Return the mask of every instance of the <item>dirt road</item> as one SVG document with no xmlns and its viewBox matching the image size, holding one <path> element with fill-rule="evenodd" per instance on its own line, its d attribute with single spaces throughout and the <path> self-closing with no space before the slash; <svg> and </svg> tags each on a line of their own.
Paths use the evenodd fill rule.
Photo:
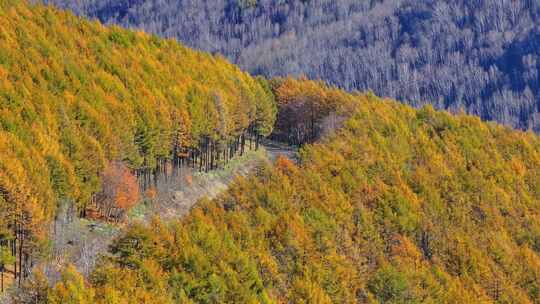
<svg viewBox="0 0 540 304">
<path fill-rule="evenodd" d="M 263 162 L 274 161 L 281 155 L 297 161 L 297 149 L 267 141 L 266 140 L 258 151 L 249 151 L 242 156 L 238 156 L 223 168 L 205 173 L 187 173 L 183 178 L 190 175 L 190 182 L 188 186 L 180 180 L 169 180 L 167 184 L 160 185 L 158 201 L 153 203 L 144 202 L 132 210 L 127 224 L 120 226 L 78 218 L 71 210 L 61 210 L 51 230 L 51 258 L 40 266 L 51 282 L 58 281 L 62 268 L 69 264 L 73 264 L 84 276 L 88 276 L 94 267 L 100 255 L 105 254 L 109 246 L 115 238 L 122 234 L 126 226 L 137 221 L 147 222 L 151 217 L 157 215 L 166 220 L 183 217 L 203 197 L 213 198 L 222 193 L 237 176 L 246 176 L 256 167 Z M 6 299 L 0 298 L 0 303 L 8 303 Z"/>
</svg>

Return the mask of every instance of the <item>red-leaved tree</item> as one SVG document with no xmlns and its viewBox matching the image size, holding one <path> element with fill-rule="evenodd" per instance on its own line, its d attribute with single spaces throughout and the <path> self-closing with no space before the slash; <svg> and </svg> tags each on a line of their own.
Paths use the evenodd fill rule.
<svg viewBox="0 0 540 304">
<path fill-rule="evenodd" d="M 113 162 L 105 169 L 102 175 L 102 190 L 96 201 L 100 213 L 108 219 L 119 221 L 123 219 L 128 211 L 137 203 L 140 197 L 139 189 L 137 179 L 123 163 L 119 162 Z"/>
</svg>

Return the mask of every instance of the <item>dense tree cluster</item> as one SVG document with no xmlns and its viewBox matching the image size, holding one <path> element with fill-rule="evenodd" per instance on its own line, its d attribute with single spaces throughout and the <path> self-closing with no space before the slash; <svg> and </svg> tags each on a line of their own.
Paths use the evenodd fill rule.
<svg viewBox="0 0 540 304">
<path fill-rule="evenodd" d="M 277 78 L 270 81 L 274 93 L 277 109 L 277 114 L 276 121 L 271 138 L 278 141 L 287 143 L 291 145 L 300 145 L 313 142 L 317 140 L 322 136 L 330 133 L 334 130 L 339 128 L 344 120 L 354 112 L 354 107 L 356 103 L 352 95 L 348 94 L 341 90 L 327 85 L 319 81 L 311 81 L 304 79 L 295 79 L 290 77 L 288 78 Z"/>
<path fill-rule="evenodd" d="M 19 279 L 30 271 L 32 250 L 43 245 L 50 221 L 60 203 L 72 205 L 82 213 L 90 203 L 97 202 L 101 210 L 108 215 L 119 214 L 115 208 L 127 209 L 135 203 L 137 185 L 134 175 L 144 182 L 172 165 L 187 164 L 209 170 L 237 149 L 248 133 L 255 137 L 270 134 L 275 118 L 275 107 L 269 86 L 264 80 L 253 78 L 221 57 L 191 50 L 173 41 L 115 27 L 107 27 L 49 7 L 28 4 L 24 1 L 8 0 L 0 3 L 0 274 L 6 268 Z M 16 263 L 5 257 L 5 247 L 17 258 Z"/>
<path fill-rule="evenodd" d="M 436 112 L 430 105 L 417 110 L 394 101 L 382 100 L 370 95 L 349 95 L 349 99 L 357 104 L 341 128 L 317 143 L 303 147 L 299 166 L 282 157 L 274 166 L 263 167 L 252 178 L 241 178 L 223 195 L 212 201 L 204 200 L 185 218 L 167 224 L 155 219 L 149 226 L 135 225 L 111 247 L 111 256 L 105 258 L 86 284 L 72 269 L 67 269 L 63 281 L 47 292 L 49 299 L 56 303 L 67 303 L 74 295 L 88 303 L 491 303 L 540 303 L 540 138 L 531 132 L 516 131 L 493 123 L 483 123 L 477 117 Z M 322 93 L 332 94 L 332 88 L 319 88 Z M 314 83 L 296 84 L 308 88 Z"/>
<path fill-rule="evenodd" d="M 349 90 L 372 89 L 377 95 L 392 97 L 419 106 L 430 102 L 437 108 L 464 109 L 485 119 L 494 120 L 520 128 L 540 130 L 540 117 L 538 113 L 540 101 L 540 81 L 538 72 L 540 51 L 540 2 L 528 0 L 503 1 L 493 0 L 468 1 L 418 0 L 397 1 L 393 0 L 315 0 L 311 1 L 295 0 L 212 0 L 206 1 L 168 0 L 139 1 L 127 0 L 44 0 L 100 20 L 138 28 L 168 37 L 175 37 L 193 47 L 222 54 L 248 71 L 269 77 L 306 74 L 310 79 L 321 79 Z"/>
</svg>

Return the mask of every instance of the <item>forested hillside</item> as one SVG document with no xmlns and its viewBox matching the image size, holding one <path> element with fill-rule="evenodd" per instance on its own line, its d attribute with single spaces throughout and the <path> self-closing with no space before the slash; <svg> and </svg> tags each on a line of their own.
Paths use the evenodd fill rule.
<svg viewBox="0 0 540 304">
<path fill-rule="evenodd" d="M 6 269 L 20 281 L 30 271 L 34 258 L 46 253 L 49 224 L 60 203 L 75 208 L 83 215 L 90 205 L 95 205 L 104 216 L 117 220 L 138 198 L 138 180 L 142 188 L 161 173 L 189 165 L 201 170 L 211 169 L 230 158 L 247 136 L 256 137 L 270 134 L 275 118 L 275 106 L 267 82 L 253 78 L 222 58 L 191 50 L 173 41 L 115 27 L 107 27 L 49 7 L 29 5 L 25 1 L 3 0 L 0 5 L 0 269 L 2 288 Z"/>
<path fill-rule="evenodd" d="M 269 77 L 306 74 L 310 79 L 321 79 L 349 90 L 371 88 L 377 95 L 392 97 L 417 105 L 432 103 L 437 108 L 463 109 L 484 119 L 493 120 L 524 129 L 532 128 L 540 132 L 540 117 L 538 113 L 540 101 L 538 66 L 540 51 L 540 2 L 528 0 L 502 1 L 498 0 L 460 1 L 426 0 L 312 0 L 219 0 L 197 1 L 175 0 L 170 1 L 96 0 L 43 0 L 104 21 L 142 29 L 168 37 L 175 37 L 193 47 L 223 54 L 246 70 Z"/>
<path fill-rule="evenodd" d="M 23 288 L 12 297 L 16 303 L 435 303 L 540 303 L 540 137 L 532 132 L 518 131 L 462 113 L 454 115 L 427 106 L 417 109 L 370 93 L 347 92 L 322 82 L 299 78 L 253 78 L 223 58 L 192 50 L 175 41 L 86 20 L 56 9 L 17 0 L 0 0 L 0 291 L 18 281 Z M 223 52 L 252 71 L 270 75 L 306 73 L 309 77 L 323 77 L 348 89 L 373 87 L 375 92 L 414 100 L 434 100 L 437 107 L 465 108 L 474 113 L 525 128 L 535 126 L 537 81 L 534 25 L 538 5 L 530 1 L 460 1 L 442 5 L 442 1 L 220 1 L 114 1 L 68 1 L 104 18 L 137 25 L 139 16 L 148 16 L 152 31 L 176 37 L 182 31 L 193 45 Z M 60 281 L 49 281 L 35 263 L 51 249 L 48 237 L 57 210 L 69 208 L 115 226 L 143 196 L 156 195 L 156 183 L 183 170 L 210 171 L 243 151 L 247 139 L 258 145 L 262 135 L 301 147 L 298 159 L 279 158 L 274 164 L 262 164 L 248 177 L 238 177 L 231 187 L 215 199 L 202 199 L 186 216 L 168 221 L 159 218 L 116 226 L 121 231 L 90 276 L 84 278 L 73 266 L 66 267 Z"/>
<path fill-rule="evenodd" d="M 360 94 L 349 95 L 316 83 L 284 79 L 273 83 L 281 111 L 290 109 L 291 103 L 335 104 L 337 112 L 344 117 L 343 127 L 330 133 L 317 143 L 303 147 L 299 166 L 282 157 L 274 166 L 263 167 L 252 178 L 241 178 L 224 194 L 214 201 L 203 200 L 186 218 L 168 223 L 156 219 L 150 226 L 135 225 L 111 247 L 111 257 L 106 257 L 87 283 L 72 269 L 66 269 L 63 279 L 51 291 L 37 283 L 39 293 L 51 303 L 67 303 L 74 298 L 83 303 L 531 303 L 540 303 L 540 138 L 536 135 L 512 130 L 493 123 L 484 123 L 475 117 L 438 112 L 429 106 L 416 110 L 396 102 Z"/>
</svg>

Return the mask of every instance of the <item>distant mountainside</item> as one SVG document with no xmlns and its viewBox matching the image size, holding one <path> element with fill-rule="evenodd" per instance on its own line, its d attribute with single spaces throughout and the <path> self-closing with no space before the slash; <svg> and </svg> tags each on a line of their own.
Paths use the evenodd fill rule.
<svg viewBox="0 0 540 304">
<path fill-rule="evenodd" d="M 301 122 L 310 109 L 332 109 L 343 118 L 342 128 L 333 131 L 314 144 L 301 149 L 299 166 L 284 157 L 273 166 L 264 166 L 249 178 L 241 178 L 225 193 L 214 200 L 201 200 L 185 218 L 166 223 L 157 219 L 148 225 L 134 225 L 110 247 L 110 253 L 86 282 L 72 269 L 66 269 L 62 281 L 47 293 L 50 303 L 68 303 L 71 298 L 81 299 L 79 303 L 354 303 L 540 303 L 540 138 L 532 132 L 520 132 L 491 123 L 483 123 L 476 117 L 438 112 L 427 106 L 419 110 L 371 95 L 350 95 L 315 83 L 287 79 L 273 84 L 280 110 L 285 126 L 291 117 Z M 291 129 L 304 129 L 299 123 Z M 291 112 L 299 108 L 309 110 Z"/>
<path fill-rule="evenodd" d="M 208 51 L 221 53 L 250 72 L 270 76 L 277 76 L 305 74 L 309 79 L 321 79 L 349 90 L 364 90 L 370 88 L 379 96 L 388 96 L 417 105 L 432 103 L 437 108 L 464 109 L 487 120 L 494 120 L 516 127 L 540 131 L 540 86 L 538 69 L 540 61 L 540 2 L 528 0 L 505 1 L 491 0 L 468 1 L 414 0 L 315 0 L 311 1 L 291 0 L 211 0 L 207 1 L 175 0 L 113 0 L 44 0 L 76 12 L 108 22 L 142 29 L 168 37 L 175 37 L 190 46 Z"/>
</svg>

